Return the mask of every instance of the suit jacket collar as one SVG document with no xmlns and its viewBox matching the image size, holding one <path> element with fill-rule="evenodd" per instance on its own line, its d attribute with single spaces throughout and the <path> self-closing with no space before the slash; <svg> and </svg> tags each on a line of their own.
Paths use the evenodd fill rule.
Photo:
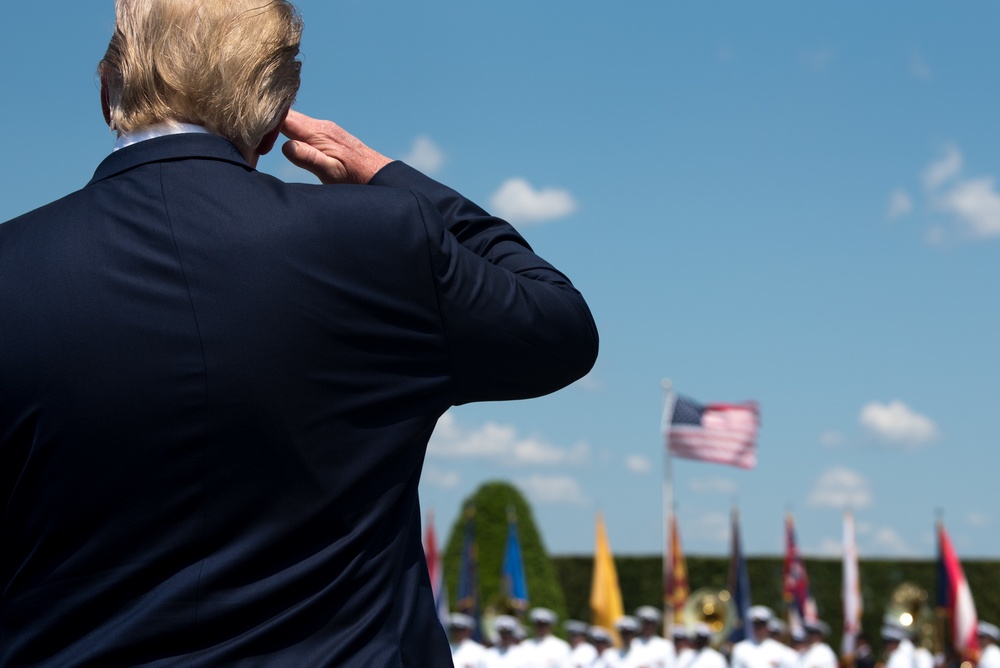
<svg viewBox="0 0 1000 668">
<path fill-rule="evenodd" d="M 215 135 L 199 134 L 177 134 L 147 140 L 128 146 L 112 153 L 99 165 L 89 185 L 142 165 L 154 162 L 192 158 L 214 159 L 233 163 L 248 170 L 252 169 L 235 146 L 226 139 Z"/>
</svg>

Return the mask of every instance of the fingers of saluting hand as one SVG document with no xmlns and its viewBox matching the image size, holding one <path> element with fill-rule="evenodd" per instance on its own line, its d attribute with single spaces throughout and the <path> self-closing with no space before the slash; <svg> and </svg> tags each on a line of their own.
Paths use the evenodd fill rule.
<svg viewBox="0 0 1000 668">
<path fill-rule="evenodd" d="M 283 146 L 283 152 L 293 163 L 314 173 L 325 183 L 367 183 L 380 168 L 391 161 L 372 149 L 331 121 L 319 120 L 291 110 L 280 130 L 292 141 Z M 311 148 L 323 155 L 319 157 L 305 148 Z M 302 160 L 304 164 L 295 161 Z"/>
<path fill-rule="evenodd" d="M 308 143 L 298 140 L 292 140 L 285 143 L 282 147 L 282 151 L 286 158 L 295 165 L 312 173 L 324 184 L 341 183 L 347 181 L 347 171 L 344 165 L 339 159 L 331 157 Z"/>
</svg>

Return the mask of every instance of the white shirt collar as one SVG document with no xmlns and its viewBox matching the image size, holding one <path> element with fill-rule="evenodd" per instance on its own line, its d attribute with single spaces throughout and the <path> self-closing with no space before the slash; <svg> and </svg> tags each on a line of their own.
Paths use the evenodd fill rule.
<svg viewBox="0 0 1000 668">
<path fill-rule="evenodd" d="M 202 126 L 194 124 L 171 121 L 152 125 L 127 133 L 120 133 L 115 141 L 113 149 L 115 151 L 133 144 L 146 140 L 170 135 L 188 133 L 211 134 L 209 130 Z"/>
</svg>

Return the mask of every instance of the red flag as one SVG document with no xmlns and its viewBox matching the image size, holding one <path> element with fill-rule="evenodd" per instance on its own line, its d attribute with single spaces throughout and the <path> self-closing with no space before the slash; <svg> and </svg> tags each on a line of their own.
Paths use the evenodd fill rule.
<svg viewBox="0 0 1000 668">
<path fill-rule="evenodd" d="M 447 628 L 449 612 L 446 590 L 444 580 L 442 559 L 437 547 L 436 537 L 433 520 L 433 513 L 429 511 L 424 537 L 424 551 L 434 598 L 438 613 L 438 617 L 442 621 L 442 625 Z"/>
<path fill-rule="evenodd" d="M 786 551 L 784 563 L 783 582 L 783 594 L 785 603 L 789 610 L 789 618 L 792 628 L 801 628 L 803 623 L 817 621 L 817 612 L 815 602 L 811 594 L 808 576 L 796 542 L 793 517 L 789 512 L 786 516 Z"/>
<path fill-rule="evenodd" d="M 939 567 L 946 589 L 946 608 L 952 621 L 952 635 L 954 647 L 964 659 L 974 661 L 978 660 L 979 648 L 977 630 L 978 622 L 976 608 L 962 568 L 951 541 L 942 522 L 938 522 L 939 550 Z"/>
</svg>

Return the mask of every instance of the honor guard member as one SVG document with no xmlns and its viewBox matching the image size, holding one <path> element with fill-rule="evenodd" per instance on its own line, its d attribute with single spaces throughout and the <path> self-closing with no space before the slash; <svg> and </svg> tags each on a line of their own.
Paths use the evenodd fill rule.
<svg viewBox="0 0 1000 668">
<path fill-rule="evenodd" d="M 493 624 L 494 631 L 498 638 L 498 642 L 491 648 L 487 650 L 487 667 L 492 668 L 524 668 L 528 666 L 523 650 L 517 639 L 517 631 L 520 626 L 519 622 L 513 617 L 506 615 L 500 615 L 495 618 Z"/>
<path fill-rule="evenodd" d="M 471 638 L 475 628 L 475 621 L 471 616 L 461 613 L 454 613 L 449 616 L 449 627 L 451 638 L 451 645 L 452 657 L 455 668 L 487 668 L 486 648 Z"/>
<path fill-rule="evenodd" d="M 977 629 L 980 645 L 982 649 L 977 668 L 1000 668 L 1000 647 L 997 646 L 1000 641 L 1000 628 L 990 623 L 984 622 L 980 622 Z"/>
<path fill-rule="evenodd" d="M 897 625 L 884 624 L 880 633 L 886 658 L 885 668 L 914 668 L 913 649 L 906 631 Z"/>
<path fill-rule="evenodd" d="M 529 616 L 534 628 L 534 636 L 528 639 L 522 643 L 528 664 L 532 668 L 566 668 L 569 664 L 570 648 L 569 643 L 551 634 L 553 626 L 558 620 L 557 615 L 551 610 L 544 608 L 535 608 L 530 612 Z"/>
<path fill-rule="evenodd" d="M 829 645 L 824 642 L 824 638 L 829 634 L 829 626 L 824 622 L 818 620 L 811 622 L 806 622 L 803 626 L 806 633 L 807 648 L 800 658 L 799 668 L 838 668 L 839 663 L 836 654 Z"/>
<path fill-rule="evenodd" d="M 730 663 L 733 668 L 786 668 L 786 663 L 789 659 L 785 646 L 772 638 L 768 625 L 775 619 L 772 610 L 764 606 L 757 605 L 751 607 L 748 614 L 751 624 L 750 636 L 744 640 L 738 642 L 733 646 Z M 790 664 L 787 668 L 793 668 Z"/>
<path fill-rule="evenodd" d="M 621 639 L 621 646 L 618 650 L 618 665 L 624 668 L 638 668 L 640 664 L 637 661 L 637 654 L 635 650 L 634 640 L 638 637 L 640 629 L 639 621 L 633 616 L 626 615 L 618 618 L 615 622 L 615 628 Z"/>
<path fill-rule="evenodd" d="M 790 645 L 797 656 L 796 665 L 798 665 L 802 656 L 808 648 L 808 639 L 805 631 L 800 625 L 792 628 L 789 634 L 790 641 Z"/>
<path fill-rule="evenodd" d="M 787 624 L 777 617 L 772 617 L 767 626 L 771 639 L 780 644 L 780 649 L 782 656 L 781 665 L 788 668 L 797 668 L 800 655 L 791 645 Z"/>
<path fill-rule="evenodd" d="M 639 635 L 632 642 L 632 648 L 636 658 L 636 665 L 646 668 L 673 668 L 676 658 L 676 651 L 672 642 L 658 635 L 662 619 L 662 614 L 657 608 L 650 606 L 643 606 L 636 609 L 635 616 L 640 626 Z"/>
<path fill-rule="evenodd" d="M 725 658 L 721 653 L 710 646 L 710 641 L 712 634 L 711 628 L 705 622 L 697 622 L 693 628 L 693 640 L 695 655 L 688 668 L 728 668 L 728 664 Z"/>
<path fill-rule="evenodd" d="M 613 643 L 613 638 L 609 630 L 598 626 L 591 626 L 588 631 L 588 635 L 597 653 L 597 657 L 593 663 L 591 668 L 620 668 L 618 660 L 618 653 Z"/>
<path fill-rule="evenodd" d="M 672 631 L 673 641 L 676 653 L 675 668 L 689 668 L 690 664 L 695 657 L 691 635 L 685 626 L 679 624 L 675 624 Z"/>
<path fill-rule="evenodd" d="M 571 650 L 569 660 L 569 668 L 590 668 L 597 657 L 597 652 L 593 645 L 587 641 L 588 625 L 582 621 L 574 620 L 568 620 L 563 624 L 568 636 Z"/>
</svg>

